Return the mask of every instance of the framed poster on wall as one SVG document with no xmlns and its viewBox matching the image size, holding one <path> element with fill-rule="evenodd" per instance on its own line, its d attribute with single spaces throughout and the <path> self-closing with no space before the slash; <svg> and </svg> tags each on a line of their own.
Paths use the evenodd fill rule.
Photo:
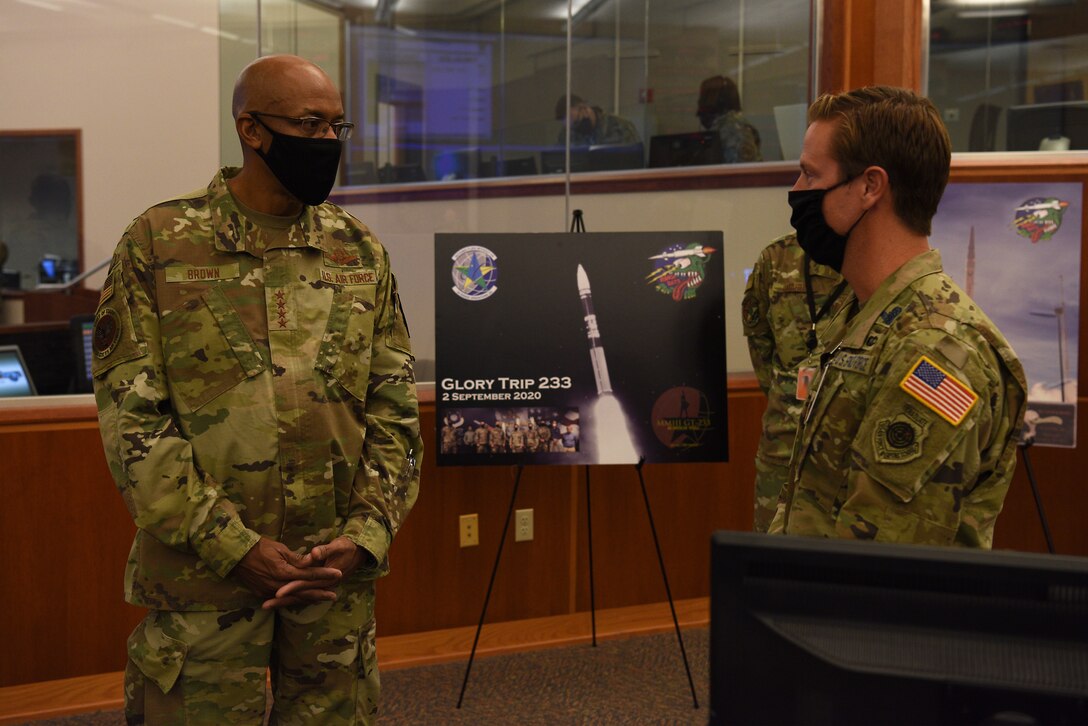
<svg viewBox="0 0 1088 726">
<path fill-rule="evenodd" d="M 722 234 L 718 232 L 640 232 L 634 233 L 513 234 L 437 234 L 435 243 L 437 464 L 441 465 L 600 464 L 727 461 L 728 453 Z"/>
<path fill-rule="evenodd" d="M 1070 447 L 1076 446 L 1076 407 L 1078 384 L 1079 321 L 1083 183 L 1062 181 L 990 182 L 956 182 L 948 185 L 932 224 L 931 245 L 940 250 L 945 271 L 972 297 L 1008 339 L 1023 365 L 1028 385 L 1028 404 L 1023 435 L 1039 445 Z"/>
</svg>

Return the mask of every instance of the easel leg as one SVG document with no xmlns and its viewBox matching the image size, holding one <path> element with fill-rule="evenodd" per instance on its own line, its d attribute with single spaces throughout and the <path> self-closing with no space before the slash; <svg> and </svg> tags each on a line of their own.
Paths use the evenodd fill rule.
<svg viewBox="0 0 1088 726">
<path fill-rule="evenodd" d="M 1029 450 L 1033 442 L 1029 441 L 1020 445 L 1028 477 L 1046 541 L 1049 553 L 1053 554 L 1055 551 L 1049 526 L 1038 489 L 1032 466 L 1030 461 Z"/>
<path fill-rule="evenodd" d="M 644 459 L 640 459 L 636 467 L 657 556 L 679 645 L 693 700 L 694 708 L 699 709 L 697 697 L 676 614 L 672 596 L 667 577 L 665 565 L 659 544 L 642 470 Z"/>
<path fill-rule="evenodd" d="M 590 594 L 591 598 L 591 619 L 592 647 L 597 647 L 595 619 L 595 594 L 593 561 L 592 528 L 592 523 L 590 499 L 590 467 L 585 465 L 586 485 L 586 499 L 589 569 Z"/>
<path fill-rule="evenodd" d="M 462 686 L 456 708 L 461 708 L 470 673 L 489 602 L 497 572 L 510 521 L 513 513 L 517 494 L 523 469 L 523 465 L 518 465 L 512 494 L 500 541 L 485 598 L 466 669 Z"/>
</svg>

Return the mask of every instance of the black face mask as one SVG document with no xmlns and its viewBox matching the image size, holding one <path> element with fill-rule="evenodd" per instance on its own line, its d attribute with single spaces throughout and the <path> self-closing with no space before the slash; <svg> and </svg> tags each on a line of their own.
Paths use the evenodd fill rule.
<svg viewBox="0 0 1088 726">
<path fill-rule="evenodd" d="M 840 235 L 827 224 L 822 209 L 824 197 L 830 192 L 852 181 L 851 177 L 827 189 L 815 189 L 788 192 L 788 202 L 792 209 L 791 224 L 797 232 L 798 243 L 813 261 L 830 267 L 840 273 L 843 265 L 846 244 L 850 234 L 868 210 L 864 210 L 845 235 Z"/>
<path fill-rule="evenodd" d="M 335 182 L 342 150 L 342 141 L 334 138 L 313 138 L 294 136 L 277 132 L 256 118 L 272 135 L 273 139 L 266 153 L 257 148 L 257 153 L 280 182 L 291 194 L 306 205 L 317 206 L 326 200 Z"/>
</svg>

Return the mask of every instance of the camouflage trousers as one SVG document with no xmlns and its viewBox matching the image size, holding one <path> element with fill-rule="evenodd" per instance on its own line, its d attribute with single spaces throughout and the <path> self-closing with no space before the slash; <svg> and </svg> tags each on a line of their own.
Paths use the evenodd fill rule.
<svg viewBox="0 0 1088 726">
<path fill-rule="evenodd" d="M 371 724 L 376 718 L 380 688 L 375 645 L 374 586 L 372 581 L 353 582 L 350 593 L 342 588 L 337 602 L 275 610 L 246 609 L 229 611 L 193 612 L 150 611 L 128 639 L 128 661 L 125 674 L 125 716 L 129 724 L 263 724 L 266 716 L 266 683 L 270 680 L 273 700 L 269 724 Z"/>
<path fill-rule="evenodd" d="M 771 463 L 757 456 L 755 460 L 756 475 L 755 490 L 754 521 L 754 532 L 766 533 L 775 515 L 779 498 L 788 476 L 789 469 L 788 462 L 781 464 Z"/>
</svg>

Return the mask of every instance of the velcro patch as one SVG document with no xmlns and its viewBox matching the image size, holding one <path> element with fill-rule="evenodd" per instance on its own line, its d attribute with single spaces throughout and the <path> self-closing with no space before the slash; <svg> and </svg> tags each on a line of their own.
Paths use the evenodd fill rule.
<svg viewBox="0 0 1088 726">
<path fill-rule="evenodd" d="M 754 328 L 761 322 L 761 314 L 758 301 L 754 296 L 745 298 L 742 304 L 742 317 L 744 326 L 748 328 Z"/>
<path fill-rule="evenodd" d="M 922 444 L 928 433 L 929 422 L 914 414 L 908 409 L 894 416 L 879 420 L 873 430 L 872 443 L 876 460 L 881 463 L 898 464 L 910 462 L 920 457 L 922 452 Z"/>
<path fill-rule="evenodd" d="M 121 337 L 121 329 L 120 320 L 117 312 L 111 308 L 102 308 L 96 317 L 92 337 L 92 345 L 95 356 L 100 359 L 104 359 L 110 355 L 116 347 Z"/>
<path fill-rule="evenodd" d="M 320 274 L 322 281 L 330 284 L 345 285 L 377 285 L 377 276 L 375 270 L 363 269 L 351 271 L 321 269 Z"/>
<path fill-rule="evenodd" d="M 978 399 L 977 395 L 961 381 L 943 369 L 927 356 L 922 355 L 899 384 L 900 388 L 930 409 L 955 426 L 959 425 Z"/>
<path fill-rule="evenodd" d="M 173 283 L 202 282 L 237 278 L 240 273 L 238 263 L 229 263 L 231 264 L 194 266 L 186 265 L 173 265 L 166 268 L 165 272 L 166 282 Z"/>
<path fill-rule="evenodd" d="M 861 373 L 868 373 L 873 357 L 869 354 L 840 351 L 833 356 L 829 364 L 831 367 Z"/>
</svg>

